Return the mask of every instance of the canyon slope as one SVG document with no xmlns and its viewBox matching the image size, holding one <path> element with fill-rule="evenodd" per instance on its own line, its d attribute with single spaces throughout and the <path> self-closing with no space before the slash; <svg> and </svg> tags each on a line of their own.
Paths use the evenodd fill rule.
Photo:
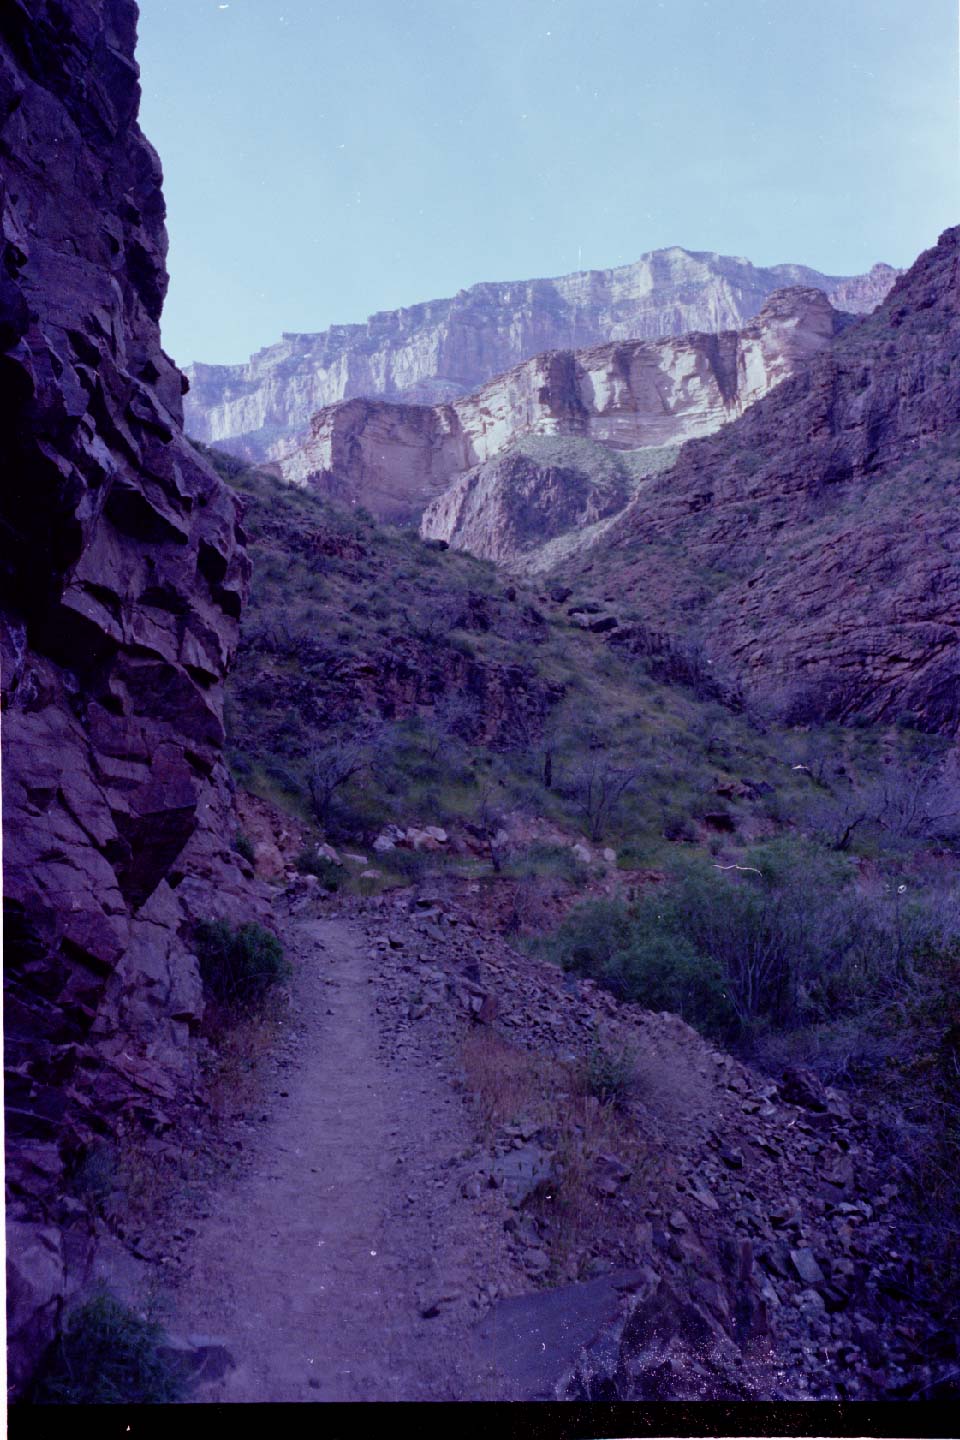
<svg viewBox="0 0 960 1440">
<path fill-rule="evenodd" d="M 312 417 L 309 435 L 276 462 L 285 481 L 310 487 L 344 504 L 365 506 L 378 520 L 411 524 L 434 500 L 424 534 L 456 544 L 459 531 L 471 530 L 474 553 L 503 559 L 511 543 L 497 531 L 479 547 L 468 513 L 482 502 L 485 486 L 474 470 L 527 435 L 576 437 L 614 450 L 633 451 L 676 445 L 711 432 L 733 418 L 833 339 L 847 321 L 817 289 L 794 288 L 774 293 L 755 320 L 739 331 L 694 334 L 654 341 L 620 341 L 581 350 L 550 351 L 514 367 L 467 396 L 431 406 L 358 399 L 325 408 Z M 568 522 L 560 505 L 542 538 Z M 457 476 L 466 476 L 447 496 L 445 492 Z"/>
<path fill-rule="evenodd" d="M 0 361 L 4 397 L 0 653 L 3 669 L 4 965 L 9 1376 L 15 1393 L 54 1333 L 70 1281 L 85 1265 L 91 1237 L 63 1196 L 64 1172 L 93 1134 L 117 1133 L 133 1121 L 159 1134 L 195 1090 L 193 1041 L 203 1006 L 196 960 L 184 938 L 192 897 L 206 908 L 205 882 L 235 899 L 244 882 L 229 852 L 231 787 L 223 761 L 223 674 L 235 644 L 249 570 L 235 499 L 181 433 L 182 376 L 160 348 L 158 323 L 166 286 L 164 210 L 159 161 L 137 127 L 136 5 L 129 0 L 97 4 L 10 0 L 0 19 Z"/>
<path fill-rule="evenodd" d="M 191 387 L 185 406 L 187 430 L 193 436 L 248 459 L 273 458 L 307 427 L 314 412 L 343 400 L 376 397 L 431 405 L 465 395 L 529 358 L 549 350 L 572 350 L 617 341 L 739 329 L 755 317 L 774 290 L 795 286 L 819 288 L 840 311 L 869 313 L 887 293 L 898 272 L 887 264 L 876 264 L 867 274 L 847 277 L 829 276 L 797 263 L 758 268 L 747 259 L 673 247 L 647 253 L 632 264 L 549 279 L 477 284 L 452 297 L 373 315 L 364 324 L 338 325 L 317 334 L 286 333 L 280 342 L 258 352 L 244 365 L 193 364 L 186 368 Z"/>
<path fill-rule="evenodd" d="M 684 652 L 689 664 L 736 691 L 762 700 L 787 719 L 889 722 L 904 717 L 926 729 L 955 735 L 960 721 L 960 671 L 956 619 L 960 602 L 958 483 L 960 433 L 960 229 L 953 228 L 915 262 L 875 313 L 856 322 L 802 370 L 719 434 L 684 447 L 675 466 L 634 496 L 624 513 L 570 570 L 570 582 L 616 599 L 622 623 L 616 641 L 643 653 Z"/>
</svg>

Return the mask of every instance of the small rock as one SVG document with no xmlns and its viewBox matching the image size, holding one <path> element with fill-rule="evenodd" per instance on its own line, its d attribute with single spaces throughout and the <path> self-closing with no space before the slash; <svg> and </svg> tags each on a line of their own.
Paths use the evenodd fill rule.
<svg viewBox="0 0 960 1440">
<path fill-rule="evenodd" d="M 718 1152 L 721 1159 L 729 1168 L 739 1170 L 743 1169 L 744 1165 L 744 1158 L 741 1150 L 721 1144 Z"/>
<path fill-rule="evenodd" d="M 522 1257 L 522 1263 L 525 1270 L 532 1275 L 542 1275 L 546 1273 L 550 1265 L 549 1255 L 541 1247 L 524 1251 Z"/>
<path fill-rule="evenodd" d="M 813 1251 L 807 1247 L 790 1251 L 790 1259 L 800 1279 L 807 1285 L 817 1285 L 825 1283 L 826 1278 L 817 1261 Z"/>
</svg>

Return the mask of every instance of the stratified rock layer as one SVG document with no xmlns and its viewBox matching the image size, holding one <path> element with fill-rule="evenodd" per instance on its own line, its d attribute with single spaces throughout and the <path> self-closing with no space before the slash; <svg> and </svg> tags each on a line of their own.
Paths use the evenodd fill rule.
<svg viewBox="0 0 960 1440">
<path fill-rule="evenodd" d="M 248 571 L 234 500 L 181 434 L 182 377 L 160 347 L 158 323 L 166 285 L 164 212 L 159 162 L 136 125 L 139 94 L 133 0 L 8 0 L 0 15 L 0 380 L 7 414 L 2 432 L 0 647 L 3 669 L 3 768 L 7 1174 L 10 1229 L 10 1377 L 17 1387 L 53 1331 L 63 1291 L 63 1252 L 56 1198 L 64 1165 L 92 1133 L 111 1131 L 129 1114 L 158 1129 L 169 1123 L 167 1108 L 192 1087 L 189 1033 L 203 1010 L 196 963 L 180 936 L 189 890 L 228 865 L 230 787 L 222 763 L 222 679 L 234 642 Z"/>
<path fill-rule="evenodd" d="M 922 727 L 955 735 L 960 721 L 958 458 L 960 451 L 960 229 L 953 228 L 917 260 L 874 314 L 855 323 L 801 371 L 718 435 L 686 446 L 672 469 L 639 493 L 588 556 L 591 589 L 606 588 L 642 618 L 617 632 L 617 640 L 647 654 L 684 646 L 714 683 L 722 677 L 792 719 L 814 717 L 885 722 L 907 715 Z"/>
<path fill-rule="evenodd" d="M 365 505 L 378 519 L 404 523 L 416 518 L 458 475 L 491 459 L 517 438 L 530 434 L 582 437 L 618 449 L 662 447 L 707 434 L 742 411 L 834 338 L 846 321 L 817 289 L 792 289 L 774 294 L 754 322 L 741 330 L 655 341 L 624 341 L 576 351 L 552 351 L 522 363 L 470 394 L 449 403 L 427 406 L 357 399 L 319 411 L 312 419 L 309 436 L 281 457 L 279 464 L 285 480 L 307 485 L 346 503 Z M 425 534 L 457 543 L 457 532 L 468 523 L 463 507 L 449 504 L 446 497 L 432 512 Z M 478 552 L 500 558 L 495 542 Z M 476 488 L 468 485 L 463 499 L 473 496 Z"/>
<path fill-rule="evenodd" d="M 318 334 L 288 334 L 241 365 L 191 365 L 186 414 L 188 433 L 250 459 L 272 458 L 305 428 L 317 410 L 344 400 L 369 396 L 431 404 L 462 396 L 527 359 L 545 351 L 577 349 L 615 341 L 653 339 L 695 331 L 715 332 L 743 328 L 775 290 L 791 286 L 817 287 L 840 309 L 852 313 L 868 313 L 885 296 L 898 272 L 880 263 L 864 276 L 832 277 L 798 264 L 759 268 L 744 259 L 674 247 L 645 254 L 635 263 L 609 270 L 582 272 L 554 279 L 476 285 L 454 297 L 374 315 L 363 325 L 339 325 Z"/>
</svg>

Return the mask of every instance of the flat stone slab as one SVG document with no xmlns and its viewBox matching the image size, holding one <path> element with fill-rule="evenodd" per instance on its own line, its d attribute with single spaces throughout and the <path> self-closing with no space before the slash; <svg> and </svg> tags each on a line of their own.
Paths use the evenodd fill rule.
<svg viewBox="0 0 960 1440">
<path fill-rule="evenodd" d="M 475 1329 L 475 1345 L 483 1372 L 497 1376 L 498 1388 L 504 1398 L 528 1400 L 556 1399 L 555 1387 L 574 1364 L 583 1349 L 598 1341 L 602 1331 L 616 1319 L 626 1294 L 641 1287 L 650 1276 L 644 1271 L 619 1271 L 588 1281 L 502 1300 L 495 1304 Z"/>
</svg>

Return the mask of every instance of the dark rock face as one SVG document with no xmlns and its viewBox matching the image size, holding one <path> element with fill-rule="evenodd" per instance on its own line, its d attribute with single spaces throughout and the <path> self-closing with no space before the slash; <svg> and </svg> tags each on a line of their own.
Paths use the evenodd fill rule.
<svg viewBox="0 0 960 1440">
<path fill-rule="evenodd" d="M 641 648 L 653 631 L 699 654 L 716 680 L 772 703 L 787 719 L 864 717 L 882 723 L 908 712 L 926 729 L 955 734 L 960 718 L 960 687 L 956 623 L 960 592 L 957 460 L 960 432 L 960 229 L 951 229 L 904 274 L 877 312 L 854 323 L 829 347 L 720 434 L 685 446 L 675 466 L 636 498 L 590 554 L 592 586 L 600 573 L 621 586 L 642 618 L 635 631 Z M 621 629 L 617 643 L 630 644 L 630 634 Z"/>
<path fill-rule="evenodd" d="M 19 1385 L 56 1319 L 60 1259 L 56 1229 L 39 1229 L 72 1150 L 128 1113 L 163 1128 L 166 1106 L 191 1080 L 189 1032 L 203 1008 L 196 964 L 179 935 L 192 885 L 228 861 L 230 791 L 222 761 L 222 678 L 233 647 L 249 570 L 233 498 L 182 435 L 182 377 L 160 347 L 158 322 L 166 285 L 164 212 L 159 161 L 137 127 L 136 7 L 132 0 L 8 0 L 0 13 L 0 383 L 5 402 L 0 503 L 0 655 L 3 667 L 3 785 L 8 1181 L 12 1271 L 18 1278 L 11 1317 L 10 1380 Z M 42 1267 L 23 1259 L 36 1250 Z"/>
</svg>

